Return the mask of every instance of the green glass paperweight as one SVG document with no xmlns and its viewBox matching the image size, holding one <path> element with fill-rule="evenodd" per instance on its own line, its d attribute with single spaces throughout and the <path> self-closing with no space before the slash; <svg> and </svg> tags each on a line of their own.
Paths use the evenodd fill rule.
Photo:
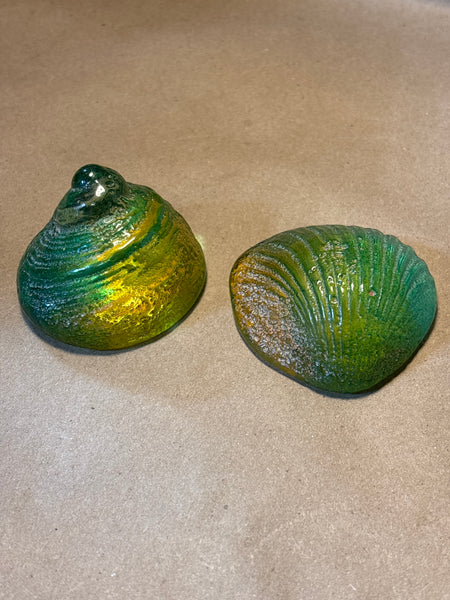
<svg viewBox="0 0 450 600">
<path fill-rule="evenodd" d="M 299 381 L 319 390 L 340 394 L 356 394 L 376 388 L 394 376 L 410 359 L 426 336 L 435 317 L 437 301 L 434 281 L 424 261 L 418 258 L 414 250 L 394 237 L 375 230 L 352 226 L 330 225 L 295 229 L 278 234 L 252 247 L 239 257 L 232 268 L 230 279 L 231 300 L 237 327 L 244 340 L 255 354 L 269 365 Z"/>
<path fill-rule="evenodd" d="M 156 338 L 176 325 L 194 306 L 205 284 L 206 270 L 203 252 L 186 221 L 164 200 L 150 188 L 126 182 L 120 174 L 111 169 L 92 164 L 83 167 L 74 174 L 71 187 L 57 207 L 50 221 L 28 246 L 18 269 L 18 295 L 23 310 L 33 324 L 52 337 L 68 344 L 98 350 L 116 350 L 138 345 Z"/>
</svg>

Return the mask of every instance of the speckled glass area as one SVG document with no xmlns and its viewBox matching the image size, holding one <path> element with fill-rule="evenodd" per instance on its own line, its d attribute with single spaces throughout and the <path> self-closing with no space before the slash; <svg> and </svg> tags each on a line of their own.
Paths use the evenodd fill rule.
<svg viewBox="0 0 450 600">
<path fill-rule="evenodd" d="M 395 374 L 415 352 L 429 330 L 436 312 L 436 291 L 434 281 L 424 261 L 417 257 L 413 249 L 392 236 L 383 234 L 376 230 L 350 226 L 331 225 L 295 229 L 278 234 L 246 251 L 234 264 L 230 278 L 231 298 L 237 327 L 243 338 L 256 355 L 273 367 L 301 382 L 321 390 L 343 394 L 367 391 L 381 384 Z"/>
<path fill-rule="evenodd" d="M 96 165 L 87 165 L 77 171 L 73 178 L 71 187 L 57 207 L 51 220 L 29 245 L 21 261 L 18 272 L 18 293 L 22 308 L 31 321 L 49 335 L 68 344 L 100 350 L 120 349 L 144 343 L 169 330 L 186 315 L 198 299 L 206 281 L 206 269 L 202 250 L 185 220 L 169 204 L 148 187 L 128 183 L 114 170 Z"/>
</svg>

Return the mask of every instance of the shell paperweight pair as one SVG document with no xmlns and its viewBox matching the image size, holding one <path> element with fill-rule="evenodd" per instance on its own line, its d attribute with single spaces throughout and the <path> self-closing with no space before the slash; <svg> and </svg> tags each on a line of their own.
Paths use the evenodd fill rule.
<svg viewBox="0 0 450 600">
<path fill-rule="evenodd" d="M 340 394 L 356 394 L 376 388 L 394 376 L 412 357 L 428 333 L 435 317 L 437 301 L 434 281 L 426 265 L 409 246 L 376 230 L 353 226 L 329 225 L 294 229 L 278 234 L 250 248 L 237 259 L 231 271 L 230 290 L 235 321 L 242 338 L 256 355 L 269 365 L 300 382 L 322 391 Z M 183 217 L 150 188 L 126 182 L 117 171 L 96 165 L 85 165 L 74 174 L 71 187 L 57 207 L 50 221 L 28 246 L 18 269 L 18 295 L 23 310 L 32 323 L 51 337 L 71 345 L 98 350 L 118 350 L 151 341 L 172 329 L 190 312 L 200 297 L 206 281 L 206 267 L 202 249 Z"/>
</svg>

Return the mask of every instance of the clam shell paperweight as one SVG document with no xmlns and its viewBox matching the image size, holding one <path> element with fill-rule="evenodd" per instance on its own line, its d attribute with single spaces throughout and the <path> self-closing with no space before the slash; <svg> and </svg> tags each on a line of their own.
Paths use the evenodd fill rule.
<svg viewBox="0 0 450 600">
<path fill-rule="evenodd" d="M 176 325 L 192 308 L 201 294 L 206 278 L 205 260 L 201 247 L 183 217 L 150 188 L 126 182 L 120 174 L 111 169 L 92 164 L 84 166 L 75 173 L 71 187 L 57 207 L 50 221 L 28 246 L 18 269 L 18 295 L 23 310 L 33 324 L 50 336 L 67 344 L 99 350 L 116 350 L 138 345 L 156 338 Z"/>
<path fill-rule="evenodd" d="M 291 377 L 316 389 L 344 395 L 365 392 L 378 387 L 394 376 L 411 358 L 427 334 L 435 317 L 437 300 L 434 281 L 426 265 L 411 248 L 394 237 L 375 230 L 352 226 L 330 225 L 295 229 L 278 234 L 252 247 L 239 257 L 232 268 L 230 282 L 232 305 L 238 330 L 246 343 L 257 356 L 271 366 Z"/>
</svg>

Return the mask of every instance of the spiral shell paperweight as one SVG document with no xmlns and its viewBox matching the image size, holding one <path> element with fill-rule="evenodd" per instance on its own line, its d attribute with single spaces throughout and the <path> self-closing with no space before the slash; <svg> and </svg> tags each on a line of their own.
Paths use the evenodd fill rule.
<svg viewBox="0 0 450 600">
<path fill-rule="evenodd" d="M 33 324 L 50 336 L 68 344 L 98 350 L 117 350 L 145 343 L 167 332 L 189 313 L 200 296 L 206 281 L 206 270 L 203 252 L 186 221 L 151 188 L 126 182 L 120 174 L 111 169 L 92 164 L 83 167 L 74 174 L 71 187 L 57 207 L 50 221 L 28 246 L 18 269 L 18 295 L 23 310 Z"/>
<path fill-rule="evenodd" d="M 252 351 L 267 364 L 297 380 L 319 390 L 345 395 L 366 392 L 378 387 L 394 376 L 411 358 L 427 334 L 435 317 L 437 301 L 434 281 L 426 265 L 411 248 L 394 237 L 375 230 L 352 226 L 330 225 L 295 229 L 278 234 L 252 247 L 238 258 L 231 271 L 230 286 L 232 305 L 238 330 Z"/>
</svg>

